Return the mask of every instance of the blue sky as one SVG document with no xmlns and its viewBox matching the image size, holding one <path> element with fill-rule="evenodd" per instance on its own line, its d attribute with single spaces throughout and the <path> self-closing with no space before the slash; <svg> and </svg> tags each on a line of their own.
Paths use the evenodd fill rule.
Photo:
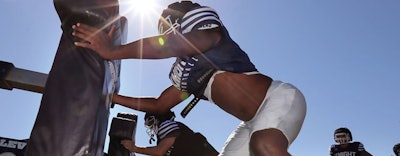
<svg viewBox="0 0 400 156">
<path fill-rule="evenodd" d="M 293 156 L 315 156 L 328 155 L 328 147 L 333 143 L 333 131 L 339 127 L 347 127 L 352 131 L 354 140 L 362 142 L 371 154 L 379 156 L 393 156 L 392 148 L 394 144 L 400 142 L 400 120 L 399 116 L 400 104 L 399 100 L 400 94 L 400 0 L 308 0 L 304 1 L 272 0 L 250 2 L 241 0 L 236 1 L 228 0 L 199 0 L 195 2 L 214 7 L 233 38 L 248 54 L 259 70 L 275 79 L 292 83 L 305 94 L 308 106 L 307 115 L 302 129 L 298 137 L 289 149 Z M 1 19 L 0 40 L 0 60 L 11 62 L 17 67 L 44 73 L 49 73 L 61 34 L 60 23 L 52 1 L 12 0 L 0 0 Z M 28 139 L 40 104 L 41 94 L 15 89 L 11 91 L 0 89 L 0 136 L 21 139 Z M 156 60 L 123 60 L 121 74 L 121 94 L 132 96 L 158 96 L 170 83 L 167 75 L 174 59 Z M 214 105 L 202 100 L 184 120 L 178 115 L 188 100 L 173 109 L 179 120 L 205 135 L 214 147 L 220 150 L 229 134 L 241 122 Z M 158 5 L 154 12 L 140 16 L 137 11 L 130 10 L 129 2 L 135 0 L 121 0 L 121 14 L 128 18 L 129 32 L 128 41 L 133 41 L 140 38 L 157 34 L 157 21 L 161 10 L 172 0 L 155 0 Z M 120 112 L 128 112 L 138 114 L 140 118 L 136 134 L 137 145 L 148 146 L 148 138 L 143 125 L 143 113 L 117 106 L 110 113 L 110 119 Z"/>
</svg>

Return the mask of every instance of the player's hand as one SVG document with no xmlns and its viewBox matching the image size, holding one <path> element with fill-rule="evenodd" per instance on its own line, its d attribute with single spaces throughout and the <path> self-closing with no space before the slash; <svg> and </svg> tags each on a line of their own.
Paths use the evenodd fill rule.
<svg viewBox="0 0 400 156">
<path fill-rule="evenodd" d="M 121 140 L 121 144 L 127 149 L 132 152 L 136 152 L 136 148 L 137 148 L 132 140 Z"/>
<path fill-rule="evenodd" d="M 115 48 L 112 42 L 113 34 L 114 36 L 115 26 L 113 25 L 108 33 L 106 33 L 100 29 L 86 25 L 81 23 L 77 23 L 77 24 L 72 26 L 73 30 L 75 31 L 71 34 L 74 36 L 83 40 L 85 41 L 80 42 L 74 42 L 75 45 L 81 47 L 90 49 L 96 52 L 102 57 L 106 59 L 112 59 L 112 52 Z"/>
</svg>

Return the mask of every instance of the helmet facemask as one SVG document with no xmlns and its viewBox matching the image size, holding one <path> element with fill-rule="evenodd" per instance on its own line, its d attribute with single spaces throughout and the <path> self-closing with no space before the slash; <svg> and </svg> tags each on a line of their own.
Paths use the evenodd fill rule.
<svg viewBox="0 0 400 156">
<path fill-rule="evenodd" d="M 173 32 L 175 35 L 179 32 L 180 26 L 178 19 L 171 19 L 171 15 L 168 15 L 167 17 L 160 19 L 160 20 L 158 28 L 159 34 L 162 35 L 169 34 Z"/>
<path fill-rule="evenodd" d="M 200 5 L 196 3 L 194 3 L 190 1 L 182 1 L 180 2 L 176 2 L 171 4 L 163 11 L 159 20 L 158 25 L 159 34 L 162 35 L 173 33 L 175 35 L 180 32 L 180 26 L 181 26 L 180 22 L 186 13 L 196 7 L 200 7 Z"/>
<path fill-rule="evenodd" d="M 340 144 L 346 144 L 351 142 L 352 140 L 349 133 L 342 132 L 334 134 L 334 138 L 335 142 L 339 143 Z"/>
<path fill-rule="evenodd" d="M 144 124 L 147 129 L 146 132 L 150 137 L 149 143 L 151 144 L 153 140 L 154 141 L 155 141 L 154 137 L 157 136 L 159 131 L 160 125 L 161 124 L 167 120 L 171 120 L 173 121 L 175 117 L 175 114 L 171 111 L 164 113 L 160 114 L 148 113 L 146 113 L 145 118 L 145 122 Z"/>
<path fill-rule="evenodd" d="M 159 121 L 154 117 L 156 116 L 151 116 L 145 119 L 145 127 L 147 128 L 146 132 L 149 136 L 150 137 L 149 142 L 151 144 L 153 143 L 151 142 L 156 140 L 154 138 L 158 133 L 158 125 Z"/>
</svg>

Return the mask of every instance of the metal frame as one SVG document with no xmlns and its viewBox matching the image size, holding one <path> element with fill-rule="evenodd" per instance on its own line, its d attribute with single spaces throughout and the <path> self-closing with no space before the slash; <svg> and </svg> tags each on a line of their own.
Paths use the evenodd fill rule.
<svg viewBox="0 0 400 156">
<path fill-rule="evenodd" d="M 37 72 L 19 68 L 16 68 L 12 63 L 3 61 L 0 61 L 0 88 L 11 90 L 14 88 L 39 93 L 43 93 L 48 75 L 48 74 Z"/>
</svg>

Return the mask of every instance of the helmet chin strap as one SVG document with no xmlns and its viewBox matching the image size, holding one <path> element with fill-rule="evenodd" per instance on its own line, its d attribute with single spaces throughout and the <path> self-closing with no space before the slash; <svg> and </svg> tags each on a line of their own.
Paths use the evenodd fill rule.
<svg viewBox="0 0 400 156">
<path fill-rule="evenodd" d="M 152 144 L 152 141 L 155 141 L 154 136 L 154 134 L 151 134 L 149 141 L 149 144 Z"/>
<path fill-rule="evenodd" d="M 146 133 L 150 136 L 149 143 L 152 144 L 152 141 L 155 141 L 154 137 L 157 135 L 158 131 L 158 129 L 157 122 L 154 122 L 153 125 L 147 127 Z"/>
</svg>

